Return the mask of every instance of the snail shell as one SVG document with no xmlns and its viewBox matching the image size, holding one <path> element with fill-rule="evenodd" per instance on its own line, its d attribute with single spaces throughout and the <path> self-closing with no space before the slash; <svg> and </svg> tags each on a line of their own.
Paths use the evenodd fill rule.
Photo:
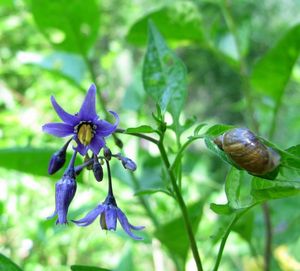
<svg viewBox="0 0 300 271">
<path fill-rule="evenodd" d="M 250 173 L 256 175 L 263 175 L 272 171 L 280 164 L 280 155 L 276 151 L 271 148 L 266 146 L 249 130 L 245 128 L 236 128 L 226 132 L 222 135 L 214 139 L 214 143 L 230 157 L 237 165 L 246 170 Z"/>
</svg>

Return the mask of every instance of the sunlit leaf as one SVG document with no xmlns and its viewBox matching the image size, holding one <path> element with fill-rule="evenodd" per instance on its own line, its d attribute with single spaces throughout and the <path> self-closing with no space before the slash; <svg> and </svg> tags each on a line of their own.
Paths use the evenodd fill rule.
<svg viewBox="0 0 300 271">
<path fill-rule="evenodd" d="M 74 81 L 75 83 L 80 84 L 84 76 L 86 70 L 86 66 L 83 60 L 79 55 L 61 52 L 57 52 L 46 56 L 36 53 L 20 52 L 17 57 L 20 62 L 26 64 L 30 64 L 38 66 L 44 69 L 53 73 L 58 74 L 64 77 L 67 77 Z"/>
<path fill-rule="evenodd" d="M 148 14 L 147 14 L 141 18 L 132 26 L 127 35 L 127 40 L 131 43 L 139 45 L 143 45 L 146 44 L 147 38 L 147 28 L 148 20 L 151 19 L 160 30 L 163 36 L 167 39 L 173 40 L 184 41 L 203 42 L 204 38 L 202 27 L 202 22 L 200 14 L 195 4 L 185 1 L 187 2 L 175 2 L 171 4 L 173 5 L 163 7 Z"/>
<path fill-rule="evenodd" d="M 21 271 L 23 270 L 19 267 L 12 261 L 8 258 L 2 254 L 0 254 L 0 270 L 3 271 Z"/>
<path fill-rule="evenodd" d="M 129 128 L 125 130 L 127 131 L 124 132 L 129 133 L 152 133 L 156 131 L 150 126 L 146 125 L 141 125 L 141 126 L 133 128 Z"/>
<path fill-rule="evenodd" d="M 53 46 L 59 50 L 77 53 L 83 55 L 87 55 L 87 53 L 96 40 L 98 34 L 100 13 L 96 0 L 89 0 L 83 1 L 77 0 L 73 0 L 71 4 L 65 1 L 58 1 L 44 0 L 42 6 L 39 0 L 31 0 L 31 6 L 33 17 L 39 29 Z"/>
<path fill-rule="evenodd" d="M 163 38 L 156 28 L 153 23 L 149 22 L 149 29 L 148 46 L 144 62 L 143 71 L 143 81 L 145 90 L 150 97 L 159 105 L 162 112 L 165 113 L 168 109 L 173 117 L 174 122 L 178 122 L 178 119 L 186 98 L 186 70 L 184 65 L 181 61 L 167 46 Z"/>
</svg>

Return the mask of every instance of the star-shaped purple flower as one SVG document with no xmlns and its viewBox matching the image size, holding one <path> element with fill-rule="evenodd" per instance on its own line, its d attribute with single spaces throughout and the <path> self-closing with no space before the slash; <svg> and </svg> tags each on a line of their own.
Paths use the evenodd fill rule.
<svg viewBox="0 0 300 271">
<path fill-rule="evenodd" d="M 126 233 L 132 238 L 136 240 L 140 240 L 144 239 L 133 234 L 131 230 L 142 230 L 145 226 L 134 226 L 130 224 L 127 218 L 123 212 L 118 208 L 115 200 L 112 195 L 108 195 L 105 201 L 101 204 L 100 204 L 86 215 L 85 217 L 79 220 L 73 222 L 80 226 L 87 226 L 91 224 L 99 215 L 100 217 L 100 225 L 102 229 L 107 230 L 116 230 L 117 219 L 118 220 Z"/>
<path fill-rule="evenodd" d="M 42 126 L 43 131 L 58 137 L 64 137 L 72 135 L 74 140 L 78 143 L 76 149 L 81 155 L 85 155 L 89 149 L 96 155 L 98 154 L 101 148 L 105 146 L 105 141 L 104 137 L 111 135 L 117 128 L 119 121 L 117 113 L 109 111 L 116 119 L 115 125 L 99 118 L 96 112 L 95 98 L 96 94 L 96 88 L 94 84 L 92 84 L 89 89 L 81 107 L 78 113 L 73 115 L 68 113 L 58 104 L 53 96 L 51 96 L 51 102 L 55 111 L 63 122 L 64 123 L 49 123 Z"/>
</svg>

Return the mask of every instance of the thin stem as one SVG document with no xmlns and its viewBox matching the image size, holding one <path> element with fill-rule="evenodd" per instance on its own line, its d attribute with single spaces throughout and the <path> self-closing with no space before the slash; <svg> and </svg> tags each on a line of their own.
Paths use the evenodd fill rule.
<svg viewBox="0 0 300 271">
<path fill-rule="evenodd" d="M 158 145 L 159 151 L 160 149 L 161 156 L 166 168 L 171 181 L 172 185 L 174 191 L 180 208 L 182 213 L 183 219 L 190 243 L 191 248 L 193 255 L 197 268 L 198 271 L 203 271 L 202 265 L 195 238 L 193 231 L 191 222 L 188 213 L 187 208 L 184 201 L 179 188 L 177 184 L 176 179 L 172 170 L 170 170 L 170 163 L 167 156 L 166 152 L 161 139 L 161 140 Z"/>
<path fill-rule="evenodd" d="M 220 244 L 219 251 L 217 257 L 217 259 L 215 265 L 213 269 L 213 271 L 217 271 L 219 267 L 222 257 L 225 245 L 228 237 L 233 227 L 240 217 L 239 215 L 235 214 L 234 218 L 232 220 L 228 226 L 226 230 L 224 235 Z"/>
<path fill-rule="evenodd" d="M 115 133 L 120 133 L 124 134 L 131 135 L 142 138 L 155 144 L 156 145 L 160 144 L 158 143 L 160 142 L 156 139 L 152 137 L 139 133 L 129 133 L 125 131 L 127 130 L 119 128 L 117 129 L 116 129 Z"/>
<path fill-rule="evenodd" d="M 269 271 L 270 269 L 270 265 L 272 253 L 272 230 L 271 218 L 268 204 L 266 202 L 262 204 L 263 211 L 265 223 L 266 231 L 265 249 L 264 256 L 264 271 Z"/>
<path fill-rule="evenodd" d="M 111 176 L 111 172 L 110 168 L 109 161 L 108 162 L 105 158 L 106 166 L 107 164 L 108 179 L 108 195 L 114 196 L 113 195 L 112 180 Z"/>
<path fill-rule="evenodd" d="M 76 175 L 75 174 L 75 168 L 74 166 L 77 154 L 77 151 L 74 151 L 74 152 L 67 168 L 64 173 L 64 175 L 68 174 L 72 176 L 74 179 Z"/>
</svg>

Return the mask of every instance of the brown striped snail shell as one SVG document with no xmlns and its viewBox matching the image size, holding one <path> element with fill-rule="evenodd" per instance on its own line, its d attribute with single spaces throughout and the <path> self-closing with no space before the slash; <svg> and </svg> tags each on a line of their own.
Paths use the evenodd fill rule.
<svg viewBox="0 0 300 271">
<path fill-rule="evenodd" d="M 264 145 L 251 131 L 245 128 L 236 128 L 226 132 L 222 135 L 214 139 L 214 143 L 230 157 L 232 161 L 242 168 L 246 170 L 250 173 L 254 175 L 263 175 L 272 171 L 280 164 L 280 155 L 276 151 L 269 147 Z"/>
</svg>

